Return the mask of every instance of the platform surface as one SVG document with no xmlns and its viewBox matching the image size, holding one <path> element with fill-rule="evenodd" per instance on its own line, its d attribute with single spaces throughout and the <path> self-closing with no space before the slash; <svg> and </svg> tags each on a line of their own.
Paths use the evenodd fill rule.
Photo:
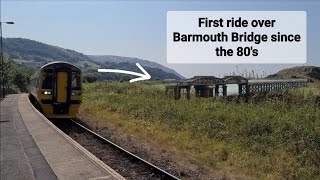
<svg viewBox="0 0 320 180">
<path fill-rule="evenodd" d="M 104 180 L 125 179 L 94 156 L 58 129 L 40 113 L 31 106 L 26 93 L 19 95 L 9 95 L 1 101 L 0 137 L 1 155 L 0 180 L 11 179 L 22 179 L 26 180 L 33 179 L 75 179 L 79 180 L 84 179 L 106 179 Z"/>
</svg>

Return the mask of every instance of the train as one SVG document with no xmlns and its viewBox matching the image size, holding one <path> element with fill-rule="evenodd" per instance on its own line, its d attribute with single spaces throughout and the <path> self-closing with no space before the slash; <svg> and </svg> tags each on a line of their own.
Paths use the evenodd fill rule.
<svg viewBox="0 0 320 180">
<path fill-rule="evenodd" d="M 54 119 L 67 119 L 76 118 L 78 110 L 80 106 L 82 99 L 82 71 L 77 67 L 71 64 L 64 62 L 59 61 L 55 62 L 52 62 L 44 65 L 30 77 L 30 84 L 29 88 L 30 94 L 30 99 L 34 104 L 38 110 L 44 114 L 47 118 Z"/>
</svg>

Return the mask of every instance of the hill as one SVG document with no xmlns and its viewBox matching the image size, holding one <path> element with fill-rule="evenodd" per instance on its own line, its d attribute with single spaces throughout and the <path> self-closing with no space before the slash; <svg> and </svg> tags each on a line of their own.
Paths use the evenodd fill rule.
<svg viewBox="0 0 320 180">
<path fill-rule="evenodd" d="M 297 78 L 308 79 L 312 81 L 313 82 L 320 82 L 320 67 L 312 66 L 298 66 L 294 67 L 281 70 L 278 72 L 272 75 L 270 75 L 266 78 Z"/>
<path fill-rule="evenodd" d="M 56 60 L 68 62 L 76 65 L 80 65 L 80 62 L 90 59 L 85 55 L 76 51 L 46 44 L 37 41 L 21 38 L 4 38 L 3 41 L 4 47 L 4 51 L 11 59 L 22 62 L 26 63 L 44 64 L 53 61 L 58 61 Z"/>
<path fill-rule="evenodd" d="M 15 61 L 16 63 L 21 65 L 34 72 L 36 69 L 49 62 L 56 61 L 63 61 L 68 62 L 75 65 L 82 69 L 86 77 L 88 77 L 92 80 L 114 80 L 129 79 L 126 75 L 106 73 L 98 73 L 97 70 L 99 68 L 105 68 L 120 69 L 132 71 L 141 71 L 135 66 L 136 61 L 126 61 L 118 60 L 123 57 L 115 56 L 113 61 L 102 61 L 97 60 L 91 56 L 90 57 L 82 53 L 73 50 L 47 44 L 36 41 L 23 38 L 3 38 L 4 50 L 5 55 Z M 154 62 L 144 60 L 140 60 L 145 69 L 149 72 L 153 79 L 181 79 L 182 76 L 177 73 L 173 70 L 161 65 Z M 135 58 L 126 58 L 129 59 L 137 59 Z"/>
<path fill-rule="evenodd" d="M 157 63 L 150 61 L 137 58 L 127 57 L 118 56 L 110 55 L 88 55 L 92 60 L 98 63 L 120 63 L 125 62 L 134 63 L 138 63 L 142 65 L 142 66 L 146 66 L 152 68 L 157 68 L 162 70 L 168 73 L 170 73 L 174 74 L 180 78 L 183 79 L 185 78 L 172 69 L 169 68 Z"/>
</svg>

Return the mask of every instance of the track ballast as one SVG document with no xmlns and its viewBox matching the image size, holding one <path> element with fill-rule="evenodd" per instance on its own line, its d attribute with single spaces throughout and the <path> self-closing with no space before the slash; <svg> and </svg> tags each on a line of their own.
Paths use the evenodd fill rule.
<svg viewBox="0 0 320 180">
<path fill-rule="evenodd" d="M 152 164 L 133 154 L 96 133 L 92 131 L 75 120 L 63 120 L 52 120 L 53 123 L 60 129 L 101 160 L 125 178 L 131 180 L 161 179 L 180 179 L 173 175 Z"/>
</svg>

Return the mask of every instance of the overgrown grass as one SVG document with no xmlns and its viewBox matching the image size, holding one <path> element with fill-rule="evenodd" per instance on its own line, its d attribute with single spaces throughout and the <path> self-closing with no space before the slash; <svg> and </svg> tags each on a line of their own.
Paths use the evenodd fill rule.
<svg viewBox="0 0 320 180">
<path fill-rule="evenodd" d="M 320 86 L 316 86 L 302 90 L 287 91 L 281 94 L 286 99 L 273 99 L 275 93 L 268 94 L 260 102 L 238 103 L 229 102 L 224 99 L 211 99 L 195 98 L 189 100 L 183 99 L 176 101 L 171 97 L 166 97 L 163 88 L 136 83 L 131 84 L 125 83 L 108 83 L 85 84 L 84 100 L 80 111 L 99 117 L 102 112 L 116 113 L 128 118 L 127 123 L 133 119 L 138 121 L 137 126 L 147 125 L 153 132 L 154 139 L 158 139 L 162 146 L 205 169 L 221 169 L 237 173 L 241 173 L 260 178 L 270 179 L 315 179 L 320 178 L 320 113 L 318 101 L 315 95 L 320 91 Z M 157 127 L 161 127 L 162 131 L 156 131 Z M 142 128 L 141 131 L 147 131 L 149 128 Z"/>
</svg>

